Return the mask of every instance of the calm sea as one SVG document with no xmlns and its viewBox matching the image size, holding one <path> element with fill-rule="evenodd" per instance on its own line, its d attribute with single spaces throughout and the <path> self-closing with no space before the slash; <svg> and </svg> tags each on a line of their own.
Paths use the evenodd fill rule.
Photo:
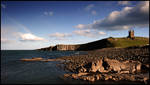
<svg viewBox="0 0 150 85">
<path fill-rule="evenodd" d="M 69 73 L 60 68 L 56 66 L 56 64 L 60 63 L 55 61 L 49 62 L 37 62 L 39 61 L 31 62 L 26 62 L 20 61 L 20 59 L 25 58 L 41 57 L 46 58 L 53 58 L 65 56 L 80 54 L 86 54 L 86 52 L 80 51 L 44 51 L 26 50 L 2 50 L 1 53 L 1 83 L 4 84 L 87 84 L 91 83 L 91 82 L 79 80 L 69 79 L 64 78 L 63 75 L 65 73 Z M 98 81 L 93 84 L 115 84 L 114 81 Z M 122 83 L 120 84 L 124 83 L 123 84 L 127 83 L 128 84 L 133 82 L 120 82 Z"/>
<path fill-rule="evenodd" d="M 56 66 L 59 62 L 54 62 L 56 61 L 50 62 L 26 62 L 20 61 L 20 59 L 25 58 L 41 57 L 46 58 L 54 58 L 59 57 L 72 55 L 79 54 L 85 54 L 85 52 L 73 51 L 43 51 L 25 50 L 2 50 L 1 53 L 1 83 L 4 84 L 39 84 L 65 84 L 70 82 L 71 83 L 78 83 L 75 81 L 70 80 L 69 82 L 62 77 L 64 73 L 67 73 L 64 70 Z"/>
</svg>

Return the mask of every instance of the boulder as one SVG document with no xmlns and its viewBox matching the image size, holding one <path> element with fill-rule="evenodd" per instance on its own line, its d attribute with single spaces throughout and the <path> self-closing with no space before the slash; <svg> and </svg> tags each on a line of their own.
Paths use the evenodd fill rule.
<svg viewBox="0 0 150 85">
<path fill-rule="evenodd" d="M 121 61 L 114 59 L 105 58 L 92 62 L 91 68 L 90 68 L 89 72 L 98 72 L 96 71 L 101 72 L 103 73 L 104 72 L 110 72 L 125 73 L 132 73 L 139 72 L 141 69 L 141 63 L 138 61 L 126 60 L 128 61 Z"/>
</svg>

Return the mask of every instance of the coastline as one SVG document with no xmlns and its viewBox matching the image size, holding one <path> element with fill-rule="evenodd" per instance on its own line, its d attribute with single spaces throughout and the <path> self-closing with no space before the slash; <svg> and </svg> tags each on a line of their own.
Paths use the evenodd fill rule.
<svg viewBox="0 0 150 85">
<path fill-rule="evenodd" d="M 89 53 L 87 54 L 75 55 L 59 57 L 60 58 L 49 59 L 45 59 L 40 57 L 29 59 L 22 59 L 22 61 L 39 61 L 46 62 L 57 61 L 60 63 L 56 65 L 65 71 L 72 72 L 70 73 L 64 74 L 64 78 L 66 78 L 78 80 L 91 82 L 106 81 L 112 81 L 116 83 L 121 82 L 138 82 L 144 84 L 150 83 L 149 82 L 149 45 L 147 46 L 138 47 L 120 48 L 106 48 L 90 51 L 85 51 Z M 105 66 L 104 64 L 105 62 Z"/>
<path fill-rule="evenodd" d="M 69 78 L 77 79 L 85 81 L 93 82 L 102 81 L 107 81 L 109 80 L 116 81 L 116 83 L 119 81 L 139 82 L 145 84 L 149 83 L 149 46 L 144 46 L 146 47 L 140 47 L 122 48 L 106 48 L 92 51 L 88 51 L 88 54 L 86 55 L 67 56 L 66 56 L 58 58 L 59 59 L 63 59 L 68 62 L 66 62 L 60 63 L 64 65 L 64 69 L 69 71 L 73 73 L 69 74 L 64 74 L 64 77 Z M 130 69 L 129 70 L 123 71 L 119 70 L 121 71 L 116 72 L 105 70 L 107 72 L 98 71 L 98 70 L 94 72 L 90 72 L 89 69 L 89 68 L 91 69 L 94 61 L 94 63 L 94 64 L 98 64 L 94 66 L 96 67 L 94 68 L 99 68 L 95 66 L 99 65 L 101 64 L 95 63 L 95 61 L 101 60 L 99 59 L 103 58 L 107 58 L 109 59 L 111 63 L 115 60 L 115 61 L 120 63 L 121 64 L 124 62 L 130 62 L 126 65 L 125 66 Z M 132 61 L 133 63 L 135 62 L 137 63 L 138 61 L 140 66 L 135 69 L 132 69 Z M 136 70 L 135 72 L 133 71 L 133 72 L 130 70 Z M 116 66 L 112 65 L 112 66 L 117 67 L 117 64 Z M 136 67 L 138 64 L 135 64 Z"/>
</svg>

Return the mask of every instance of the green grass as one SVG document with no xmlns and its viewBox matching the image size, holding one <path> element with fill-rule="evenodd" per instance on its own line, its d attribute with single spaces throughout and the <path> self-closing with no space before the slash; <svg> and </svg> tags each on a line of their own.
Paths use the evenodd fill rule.
<svg viewBox="0 0 150 85">
<path fill-rule="evenodd" d="M 134 46 L 142 46 L 148 44 L 149 44 L 149 38 L 141 37 L 135 37 L 134 39 L 126 38 L 110 38 L 106 39 L 109 41 L 107 42 L 110 42 L 112 47 L 121 47 L 122 48 Z"/>
</svg>

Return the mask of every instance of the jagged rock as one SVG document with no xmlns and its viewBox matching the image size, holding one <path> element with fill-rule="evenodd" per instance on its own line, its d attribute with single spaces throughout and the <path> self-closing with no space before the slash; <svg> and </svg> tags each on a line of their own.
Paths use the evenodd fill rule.
<svg viewBox="0 0 150 85">
<path fill-rule="evenodd" d="M 96 73 L 98 74 L 84 73 L 80 73 L 78 74 L 71 74 L 73 75 L 67 74 L 69 75 L 66 74 L 63 76 L 67 75 L 67 77 L 71 77 L 71 78 L 84 80 L 93 82 L 97 80 L 109 80 L 118 81 L 123 80 L 138 81 L 147 83 L 149 79 L 150 78 L 142 75 L 136 74 L 137 75 L 133 74 L 125 74 L 127 73 L 123 74 L 116 73 L 108 74 L 104 74 Z"/>
<path fill-rule="evenodd" d="M 97 74 L 96 76 L 95 74 L 96 80 L 100 80 L 102 76 L 99 74 Z"/>
<path fill-rule="evenodd" d="M 91 72 L 97 72 L 95 71 L 102 72 L 112 72 L 113 71 L 119 73 L 132 73 L 139 72 L 141 69 L 141 63 L 138 61 L 126 60 L 128 61 L 121 61 L 123 62 L 114 59 L 104 58 L 102 59 L 101 59 L 97 61 L 92 62 L 92 65 L 90 70 L 88 71 Z"/>
<path fill-rule="evenodd" d="M 108 72 L 105 70 L 104 69 L 103 65 L 102 67 L 103 62 L 102 59 L 99 60 L 95 62 L 92 62 L 92 65 L 90 70 L 88 71 L 91 72 L 97 72 L 95 71 L 104 72 Z"/>
<path fill-rule="evenodd" d="M 80 73 L 88 71 L 87 70 L 87 69 L 83 67 L 79 68 L 78 72 Z"/>
<path fill-rule="evenodd" d="M 87 80 L 90 81 L 94 82 L 95 80 L 94 76 L 89 76 L 88 75 Z"/>
</svg>

